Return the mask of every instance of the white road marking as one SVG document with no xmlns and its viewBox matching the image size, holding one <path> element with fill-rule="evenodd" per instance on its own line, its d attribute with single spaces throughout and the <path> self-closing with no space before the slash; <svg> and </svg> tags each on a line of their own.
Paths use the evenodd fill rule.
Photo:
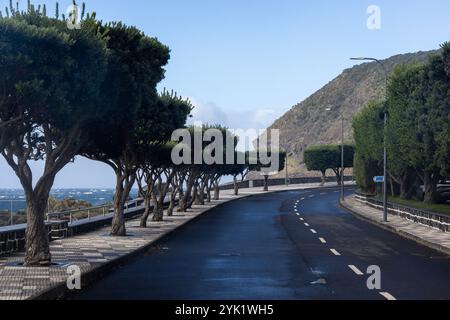
<svg viewBox="0 0 450 320">
<path fill-rule="evenodd" d="M 381 295 L 388 300 L 392 301 L 397 300 L 396 298 L 389 293 L 387 292 L 380 292 L 380 296 Z"/>
<path fill-rule="evenodd" d="M 299 216 L 300 215 L 297 211 L 296 215 Z"/>
<path fill-rule="evenodd" d="M 314 229 L 310 229 L 310 230 L 313 234 L 317 234 L 317 233 Z"/>
<path fill-rule="evenodd" d="M 305 200 L 304 196 L 303 198 L 302 196 L 301 200 Z"/>
<path fill-rule="evenodd" d="M 323 192 L 324 193 L 320 193 L 320 195 L 327 195 L 327 193 Z"/>
<path fill-rule="evenodd" d="M 320 242 L 325 244 L 326 243 L 327 243 L 325 239 L 323 238 L 319 238 Z"/>
<path fill-rule="evenodd" d="M 304 221 L 304 219 L 302 218 L 298 218 L 302 221 Z"/>
<path fill-rule="evenodd" d="M 359 276 L 364 275 L 364 273 L 360 271 L 357 267 L 353 265 L 349 265 L 349 267 L 355 274 Z"/>
<path fill-rule="evenodd" d="M 309 224 L 308 223 L 304 223 L 305 226 L 308 227 L 309 227 Z"/>
<path fill-rule="evenodd" d="M 309 198 L 311 198 L 316 197 L 314 195 L 310 195 Z"/>
<path fill-rule="evenodd" d="M 330 249 L 330 250 L 334 255 L 339 256 L 341 255 L 338 251 L 334 249 Z"/>
<path fill-rule="evenodd" d="M 334 191 L 334 193 L 339 193 L 341 191 Z"/>
</svg>

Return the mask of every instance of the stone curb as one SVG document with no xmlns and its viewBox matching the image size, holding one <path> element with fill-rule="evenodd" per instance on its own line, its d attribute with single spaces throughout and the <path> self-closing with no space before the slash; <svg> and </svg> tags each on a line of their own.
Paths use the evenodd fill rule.
<svg viewBox="0 0 450 320">
<path fill-rule="evenodd" d="M 392 226 L 381 221 L 367 216 L 363 214 L 352 206 L 346 202 L 340 199 L 339 204 L 342 208 L 348 211 L 353 214 L 356 218 L 360 219 L 375 225 L 383 229 L 391 232 L 422 245 L 426 246 L 432 249 L 450 256 L 450 248 L 441 245 L 424 239 L 420 237 L 404 231 L 398 228 Z"/>
</svg>

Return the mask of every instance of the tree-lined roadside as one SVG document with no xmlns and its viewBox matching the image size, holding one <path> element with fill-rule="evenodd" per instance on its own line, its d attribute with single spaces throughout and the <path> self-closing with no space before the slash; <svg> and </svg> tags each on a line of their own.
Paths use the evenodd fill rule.
<svg viewBox="0 0 450 320">
<path fill-rule="evenodd" d="M 230 130 L 219 125 L 187 126 L 187 120 L 194 107 L 190 101 L 173 92 L 165 91 L 158 93 L 157 86 L 165 75 L 165 68 L 170 58 L 170 49 L 155 38 L 148 36 L 137 28 L 118 22 L 104 22 L 98 19 L 95 13 L 87 14 L 83 3 L 80 26 L 70 29 L 67 24 L 72 21 L 59 13 L 59 8 L 56 4 L 55 17 L 50 17 L 45 6 L 35 6 L 29 1 L 25 11 L 11 3 L 0 16 L 0 47 L 2 59 L 0 70 L 0 151 L 19 179 L 24 190 L 27 204 L 27 221 L 25 265 L 50 265 L 49 238 L 44 220 L 49 201 L 49 194 L 58 173 L 79 155 L 111 166 L 116 178 L 114 201 L 114 214 L 111 229 L 112 236 L 127 236 L 123 209 L 136 182 L 145 201 L 145 210 L 140 224 L 144 228 L 151 213 L 153 221 L 162 221 L 165 213 L 170 217 L 174 210 L 185 212 L 195 203 L 201 205 L 219 198 L 219 183 L 222 176 L 246 172 L 249 168 L 258 169 L 270 167 L 270 163 L 263 162 L 258 151 L 253 157 L 245 156 L 239 165 L 234 165 L 240 153 L 236 151 L 238 139 Z M 202 142 L 200 149 L 190 153 L 187 163 L 177 164 L 172 162 L 175 146 L 186 141 L 174 139 L 172 134 L 179 129 L 185 129 L 191 141 L 196 141 L 195 133 L 200 131 Z M 43 175 L 33 176 L 31 163 L 42 160 L 45 164 Z M 235 155 L 233 161 L 209 163 L 203 154 L 213 157 Z M 220 148 L 214 135 L 208 136 L 211 130 L 218 132 L 223 141 L 233 140 L 226 148 Z M 168 195 L 170 199 L 169 208 L 164 212 L 163 203 Z M 178 196 L 179 204 L 175 209 L 175 201 Z M 196 158 L 199 150 L 201 160 Z"/>
<path fill-rule="evenodd" d="M 397 67 L 391 76 L 389 81 L 386 102 L 378 101 L 373 101 L 356 116 L 353 123 L 356 144 L 355 173 L 359 185 L 363 191 L 370 193 L 376 193 L 376 186 L 372 179 L 377 175 L 381 175 L 382 171 L 383 154 L 382 150 L 384 142 L 386 142 L 388 158 L 389 193 L 404 200 L 417 199 L 429 204 L 442 203 L 447 199 L 438 190 L 438 185 L 449 179 L 450 173 L 450 43 L 446 43 L 442 47 L 441 54 L 431 56 L 428 63 L 419 65 L 402 65 Z M 388 121 L 385 128 L 381 114 L 388 113 Z"/>
</svg>

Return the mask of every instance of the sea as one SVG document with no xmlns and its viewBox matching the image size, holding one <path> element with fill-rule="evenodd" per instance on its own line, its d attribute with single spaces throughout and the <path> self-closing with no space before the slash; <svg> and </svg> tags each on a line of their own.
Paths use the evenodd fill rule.
<svg viewBox="0 0 450 320">
<path fill-rule="evenodd" d="M 99 206 L 110 202 L 113 200 L 115 189 L 85 188 L 75 188 L 71 189 L 53 189 L 50 195 L 60 200 L 69 198 L 86 201 L 94 206 Z M 9 210 L 13 209 L 13 212 L 24 210 L 26 207 L 25 195 L 22 189 L 4 189 L 0 188 L 0 211 Z M 138 193 L 137 189 L 133 189 L 130 194 L 130 198 L 136 198 Z"/>
</svg>

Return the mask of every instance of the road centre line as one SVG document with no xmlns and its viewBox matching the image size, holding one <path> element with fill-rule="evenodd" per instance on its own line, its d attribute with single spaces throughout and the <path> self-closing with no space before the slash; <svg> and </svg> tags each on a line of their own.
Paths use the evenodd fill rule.
<svg viewBox="0 0 450 320">
<path fill-rule="evenodd" d="M 380 296 L 381 295 L 388 300 L 392 301 L 397 300 L 396 298 L 389 293 L 387 292 L 380 292 Z"/>
<path fill-rule="evenodd" d="M 341 254 L 335 249 L 330 249 L 331 252 L 336 256 L 340 256 Z"/>
<path fill-rule="evenodd" d="M 360 276 L 365 274 L 359 270 L 356 266 L 352 265 L 348 265 L 348 266 L 355 274 L 359 276 Z"/>
</svg>

